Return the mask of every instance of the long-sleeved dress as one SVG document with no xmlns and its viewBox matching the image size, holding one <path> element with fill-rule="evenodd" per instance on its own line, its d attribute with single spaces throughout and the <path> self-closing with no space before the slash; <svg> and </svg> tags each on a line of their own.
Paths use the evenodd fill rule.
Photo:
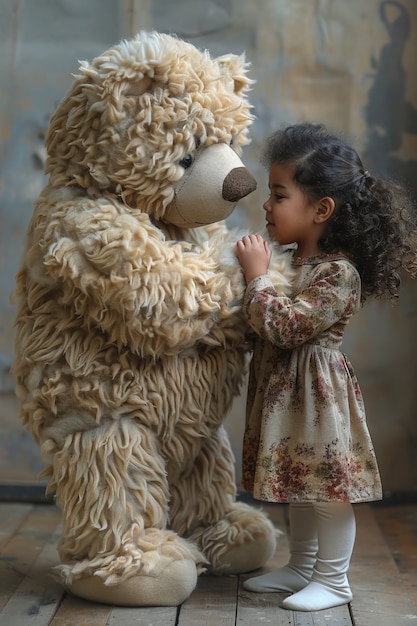
<svg viewBox="0 0 417 626">
<path fill-rule="evenodd" d="M 339 501 L 358 502 L 382 499 L 382 489 L 376 458 L 367 425 L 362 395 L 350 362 L 340 350 L 346 324 L 360 306 L 360 277 L 354 265 L 342 255 L 293 259 L 296 275 L 291 298 L 278 295 L 268 275 L 259 276 L 248 284 L 244 300 L 244 314 L 257 336 L 250 372 L 246 424 L 243 448 L 243 485 L 256 499 L 273 502 Z"/>
</svg>

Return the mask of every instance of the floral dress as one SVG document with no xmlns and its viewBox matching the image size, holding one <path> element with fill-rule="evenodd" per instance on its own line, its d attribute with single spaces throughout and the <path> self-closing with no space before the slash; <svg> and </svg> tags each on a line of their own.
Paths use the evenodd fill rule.
<svg viewBox="0 0 417 626">
<path fill-rule="evenodd" d="M 244 300 L 244 314 L 257 336 L 250 371 L 246 425 L 243 448 L 243 485 L 256 499 L 273 502 L 339 501 L 362 502 L 382 499 L 382 492 L 379 471 L 367 425 L 362 395 L 351 365 L 340 349 L 345 326 L 360 306 L 360 277 L 354 265 L 342 255 L 293 259 L 296 274 L 291 298 L 277 294 L 268 275 L 259 276 L 248 284 Z"/>
</svg>

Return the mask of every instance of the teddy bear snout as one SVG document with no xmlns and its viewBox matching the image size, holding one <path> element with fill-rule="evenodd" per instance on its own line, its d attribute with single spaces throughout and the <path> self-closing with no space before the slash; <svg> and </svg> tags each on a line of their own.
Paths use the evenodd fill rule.
<svg viewBox="0 0 417 626">
<path fill-rule="evenodd" d="M 238 167 L 231 170 L 224 180 L 222 192 L 222 196 L 225 201 L 236 202 L 253 192 L 257 186 L 256 180 L 253 177 L 245 167 Z"/>
</svg>

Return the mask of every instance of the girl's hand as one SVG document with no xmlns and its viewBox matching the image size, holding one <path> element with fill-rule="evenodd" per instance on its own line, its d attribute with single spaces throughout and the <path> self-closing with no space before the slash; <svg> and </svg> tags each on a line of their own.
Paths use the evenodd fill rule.
<svg viewBox="0 0 417 626">
<path fill-rule="evenodd" d="M 261 235 L 247 235 L 237 242 L 237 256 L 243 270 L 247 284 L 256 277 L 267 273 L 272 252 L 268 244 Z"/>
</svg>

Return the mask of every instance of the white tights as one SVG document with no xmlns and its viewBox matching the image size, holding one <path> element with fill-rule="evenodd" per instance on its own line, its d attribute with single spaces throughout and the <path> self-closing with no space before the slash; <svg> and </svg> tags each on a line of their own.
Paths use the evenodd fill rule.
<svg viewBox="0 0 417 626">
<path fill-rule="evenodd" d="M 355 539 L 356 526 L 353 508 L 350 503 L 326 502 L 312 503 L 290 504 L 289 508 L 290 524 L 290 558 L 288 564 L 284 567 L 259 577 L 249 579 L 242 584 L 246 590 L 257 592 L 289 592 L 294 594 L 283 601 L 283 607 L 294 610 L 309 611 L 321 610 L 347 603 L 353 598 L 347 578 L 347 573 Z"/>
</svg>

